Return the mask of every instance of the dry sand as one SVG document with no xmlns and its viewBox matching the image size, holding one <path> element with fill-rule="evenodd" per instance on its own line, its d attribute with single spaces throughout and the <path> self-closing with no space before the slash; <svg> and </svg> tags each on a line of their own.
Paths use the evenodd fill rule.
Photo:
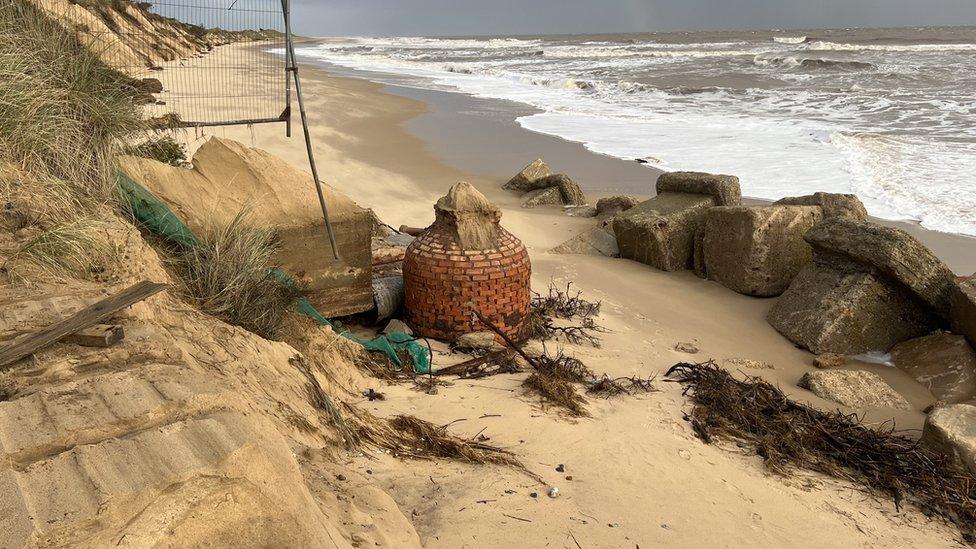
<svg viewBox="0 0 976 549">
<path fill-rule="evenodd" d="M 766 473 L 759 460 L 733 447 L 704 446 L 681 418 L 688 405 L 676 385 L 657 379 L 660 392 L 635 398 L 591 402 L 592 419 L 572 420 L 543 409 L 519 391 L 521 376 L 500 376 L 476 381 L 454 381 L 434 396 L 377 381 L 371 384 L 387 395 L 386 401 L 362 404 L 379 415 L 406 413 L 451 426 L 452 433 L 471 437 L 482 431 L 494 443 L 518 452 L 530 469 L 561 490 L 558 499 L 546 498 L 546 489 L 514 471 L 441 462 L 405 462 L 391 458 L 346 457 L 349 466 L 364 473 L 362 481 L 387 491 L 415 526 L 423 544 L 432 547 L 653 547 L 657 546 L 940 547 L 956 544 L 956 531 L 913 510 L 896 511 L 893 504 L 838 481 L 802 472 L 786 480 Z M 425 226 L 433 220 L 432 203 L 459 179 L 473 183 L 504 211 L 502 225 L 524 240 L 533 258 L 533 289 L 543 292 L 550 282 L 572 283 L 590 298 L 604 301 L 601 324 L 608 329 L 601 348 L 567 347 L 595 370 L 615 376 L 658 375 L 677 362 L 747 358 L 768 363 L 772 368 L 742 371 L 774 381 L 793 397 L 830 406 L 794 385 L 811 367 L 812 355 L 797 349 L 763 320 L 773 301 L 745 297 L 686 273 L 664 273 L 634 262 L 596 257 L 550 255 L 547 250 L 591 226 L 592 220 L 567 217 L 557 209 L 522 210 L 516 196 L 500 189 L 504 178 L 474 174 L 442 162 L 430 145 L 405 129 L 405 124 L 428 111 L 426 103 L 385 93 L 381 86 L 361 80 L 335 77 L 313 67 L 302 68 L 318 163 L 323 179 L 365 207 L 372 207 L 387 224 Z M 208 135 L 228 137 L 271 152 L 302 168 L 307 164 L 301 136 L 286 139 L 280 124 L 250 128 L 223 128 L 185 133 L 197 145 Z M 867 410 L 869 422 L 896 419 L 900 428 L 919 428 L 924 417 L 917 410 L 934 401 L 922 387 L 892 369 L 876 368 L 917 406 L 915 411 Z M 514 173 L 540 152 L 527 148 L 519 162 L 504 162 L 495 173 Z M 702 351 L 692 356 L 672 350 L 680 342 L 694 342 Z M 446 359 L 437 352 L 434 365 Z M 565 463 L 565 474 L 554 470 Z M 564 169 L 557 158 L 553 168 Z"/>
</svg>

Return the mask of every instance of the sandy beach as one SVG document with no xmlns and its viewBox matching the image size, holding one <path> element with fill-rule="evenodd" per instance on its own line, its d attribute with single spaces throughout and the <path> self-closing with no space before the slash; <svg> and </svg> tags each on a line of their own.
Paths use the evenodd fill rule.
<svg viewBox="0 0 976 549">
<path fill-rule="evenodd" d="M 532 258 L 534 291 L 569 283 L 603 305 L 599 323 L 606 329 L 600 348 L 565 346 L 599 374 L 657 376 L 656 394 L 590 403 L 591 418 L 571 421 L 520 393 L 521 376 L 500 376 L 474 381 L 452 381 L 434 396 L 375 380 L 366 383 L 388 395 L 386 401 L 360 404 L 380 415 L 408 413 L 449 427 L 459 437 L 486 435 L 492 443 L 519 453 L 529 468 L 561 491 L 558 500 L 545 497 L 545 489 L 515 471 L 442 462 L 407 462 L 384 456 L 346 456 L 349 465 L 362 472 L 368 482 L 390 493 L 428 547 L 469 547 L 491 545 L 573 547 L 698 547 L 702 546 L 819 547 L 952 546 L 958 537 L 952 528 L 842 482 L 802 472 L 785 479 L 768 473 L 757 457 L 749 457 L 733 445 L 704 445 L 681 417 L 689 407 L 678 386 L 660 377 L 674 363 L 748 359 L 731 368 L 773 382 L 794 398 L 826 408 L 836 407 L 796 387 L 797 380 L 812 368 L 812 355 L 795 347 L 768 324 L 764 317 L 774 301 L 742 296 L 689 273 L 665 273 L 631 261 L 601 257 L 553 255 L 548 250 L 593 225 L 593 220 L 566 216 L 559 208 L 521 209 L 518 197 L 500 186 L 524 165 L 539 156 L 592 189 L 600 179 L 652 184 L 655 174 L 642 166 L 592 154 L 579 145 L 525 131 L 493 112 L 491 102 L 416 90 L 392 89 L 360 79 L 337 76 L 310 64 L 301 68 L 321 178 L 392 225 L 427 226 L 433 219 L 432 204 L 456 181 L 472 183 L 505 212 L 501 224 L 524 241 Z M 218 128 L 184 134 L 192 148 L 214 134 L 272 152 L 304 170 L 307 166 L 301 135 L 286 139 L 282 124 L 246 128 Z M 857 365 L 877 372 L 911 401 L 912 411 L 866 410 L 868 423 L 895 421 L 899 429 L 918 430 L 934 397 L 909 377 L 887 366 Z M 970 239 L 929 232 L 906 225 L 959 273 L 976 271 L 976 253 Z M 693 356 L 673 350 L 680 342 L 694 343 L 701 351 Z M 434 366 L 444 359 L 445 346 L 435 347 Z M 226 46 L 213 56 L 241 46 Z"/>
</svg>

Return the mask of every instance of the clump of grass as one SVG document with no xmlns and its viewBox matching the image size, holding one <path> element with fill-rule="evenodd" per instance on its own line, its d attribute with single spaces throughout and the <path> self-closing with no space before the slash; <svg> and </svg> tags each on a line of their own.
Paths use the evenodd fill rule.
<svg viewBox="0 0 976 549">
<path fill-rule="evenodd" d="M 273 273 L 277 242 L 273 231 L 254 227 L 249 223 L 247 210 L 243 210 L 228 225 L 208 228 L 196 244 L 178 252 L 174 263 L 182 280 L 186 295 L 200 310 L 266 338 L 275 339 L 279 336 L 285 317 L 292 309 L 299 296 L 299 290 Z"/>
<path fill-rule="evenodd" d="M 103 269 L 112 252 L 106 236 L 104 223 L 91 218 L 81 218 L 67 223 L 55 225 L 30 236 L 5 258 L 0 266 L 0 270 L 7 272 L 14 270 L 19 262 L 27 261 L 54 275 L 64 275 L 68 274 L 87 278 Z"/>
<path fill-rule="evenodd" d="M 187 163 L 187 152 L 185 146 L 169 136 L 163 136 L 156 138 L 151 138 L 137 145 L 131 145 L 126 147 L 123 151 L 124 154 L 152 159 L 167 164 L 178 167 L 184 167 Z"/>
</svg>

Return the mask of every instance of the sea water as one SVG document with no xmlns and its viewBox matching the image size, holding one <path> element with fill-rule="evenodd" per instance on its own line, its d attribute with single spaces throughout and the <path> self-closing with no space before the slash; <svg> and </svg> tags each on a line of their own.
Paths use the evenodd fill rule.
<svg viewBox="0 0 976 549">
<path fill-rule="evenodd" d="M 347 38 L 299 48 L 298 55 L 369 72 L 375 80 L 391 74 L 396 83 L 519 102 L 537 108 L 537 113 L 517 119 L 524 128 L 581 143 L 595 152 L 631 160 L 639 160 L 666 170 L 696 170 L 739 175 L 745 196 L 773 199 L 821 191 L 858 194 L 871 214 L 882 218 L 915 220 L 932 230 L 976 235 L 976 28 L 917 28 L 909 29 L 876 29 L 483 38 Z"/>
</svg>

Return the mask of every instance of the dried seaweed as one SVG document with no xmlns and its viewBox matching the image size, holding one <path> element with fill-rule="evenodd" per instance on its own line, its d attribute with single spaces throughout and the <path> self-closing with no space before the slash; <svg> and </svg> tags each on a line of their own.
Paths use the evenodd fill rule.
<svg viewBox="0 0 976 549">
<path fill-rule="evenodd" d="M 626 377 L 614 378 L 604 375 L 601 379 L 591 381 L 587 385 L 587 393 L 593 395 L 601 396 L 608 398 L 624 395 L 632 395 L 640 393 L 658 392 L 653 384 L 655 377 L 642 378 L 638 377 Z"/>
<path fill-rule="evenodd" d="M 352 422 L 358 438 L 362 442 L 375 448 L 389 451 L 395 457 L 413 459 L 447 459 L 476 464 L 495 464 L 514 468 L 541 483 L 541 478 L 527 469 L 513 452 L 474 440 L 466 440 L 447 433 L 447 426 L 438 426 L 412 416 L 396 416 L 389 419 L 380 419 L 367 412 L 345 404 L 346 411 Z"/>
<path fill-rule="evenodd" d="M 580 290 L 573 293 L 570 282 L 563 291 L 551 283 L 546 297 L 538 294 L 532 300 L 530 315 L 527 321 L 528 338 L 545 341 L 557 339 L 561 339 L 575 345 L 587 344 L 597 348 L 601 345 L 599 339 L 593 332 L 603 331 L 595 322 L 594 317 L 600 314 L 601 302 L 592 302 L 582 299 Z M 567 320 L 578 319 L 580 325 L 560 326 L 556 324 L 555 319 Z"/>
<path fill-rule="evenodd" d="M 915 505 L 926 514 L 939 516 L 957 525 L 966 542 L 973 543 L 976 538 L 976 478 L 954 459 L 930 450 L 911 438 L 897 434 L 893 427 L 873 428 L 865 426 L 859 416 L 838 411 L 827 413 L 789 400 L 774 386 L 758 378 L 736 379 L 728 372 L 711 362 L 703 364 L 677 364 L 666 375 L 685 387 L 684 391 L 695 405 L 688 418 L 698 437 L 708 444 L 717 438 L 733 439 L 751 446 L 771 471 L 785 475 L 795 466 L 861 484 L 892 497 L 897 509 L 907 502 Z"/>
<path fill-rule="evenodd" d="M 532 301 L 532 308 L 550 317 L 569 319 L 576 317 L 584 320 L 599 316 L 602 302 L 592 302 L 582 299 L 582 291 L 577 290 L 574 294 L 572 288 L 572 283 L 567 283 L 565 291 L 560 290 L 554 283 L 550 283 L 547 296 L 536 294 Z"/>
<path fill-rule="evenodd" d="M 570 414 L 576 417 L 586 417 L 590 415 L 586 408 L 586 399 L 578 393 L 573 383 L 567 380 L 545 373 L 535 372 L 526 379 L 522 385 L 525 389 L 539 396 L 543 402 L 558 406 L 564 409 Z"/>
</svg>

